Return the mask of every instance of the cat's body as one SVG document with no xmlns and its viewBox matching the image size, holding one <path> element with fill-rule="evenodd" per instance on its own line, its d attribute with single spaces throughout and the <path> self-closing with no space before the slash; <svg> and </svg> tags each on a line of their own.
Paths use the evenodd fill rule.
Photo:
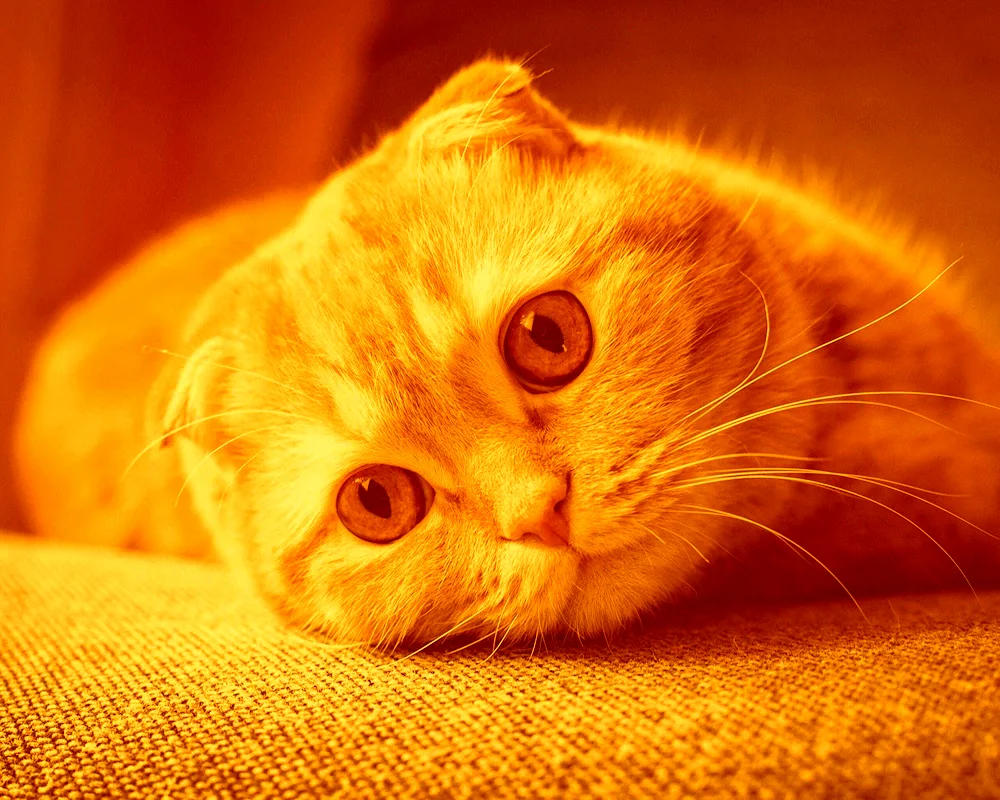
<svg viewBox="0 0 1000 800">
<path fill-rule="evenodd" d="M 945 266 L 846 220 L 802 194 L 683 146 L 570 124 L 531 89 L 529 74 L 514 65 L 485 61 L 456 76 L 379 148 L 335 176 L 308 201 L 285 197 L 235 210 L 155 246 L 68 313 L 43 346 L 27 396 L 18 445 L 26 496 L 42 533 L 190 554 L 221 553 L 289 619 L 339 638 L 383 644 L 455 633 L 501 633 L 517 640 L 559 630 L 590 634 L 613 630 L 663 599 L 690 591 L 781 597 L 830 592 L 929 588 L 1000 581 L 1000 455 L 999 359 L 972 330 L 942 279 L 921 294 Z M 124 480 L 118 478 L 146 444 L 170 433 L 135 461 Z"/>
</svg>

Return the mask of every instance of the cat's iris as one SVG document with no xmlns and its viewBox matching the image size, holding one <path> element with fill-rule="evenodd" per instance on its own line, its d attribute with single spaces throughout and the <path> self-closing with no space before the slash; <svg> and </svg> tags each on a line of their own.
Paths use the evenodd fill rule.
<svg viewBox="0 0 1000 800">
<path fill-rule="evenodd" d="M 545 293 L 530 299 L 521 305 L 510 318 L 504 334 L 502 348 L 505 361 L 511 372 L 527 390 L 535 393 L 553 391 L 567 385 L 584 370 L 590 358 L 593 345 L 593 334 L 589 318 L 583 306 L 575 296 L 565 291 L 559 290 Z"/>
<path fill-rule="evenodd" d="M 422 520 L 433 492 L 416 473 L 394 466 L 381 464 L 362 467 L 347 478 L 341 486 L 337 498 L 337 513 L 346 528 L 357 537 L 373 543 L 387 543 L 400 538 Z"/>
</svg>

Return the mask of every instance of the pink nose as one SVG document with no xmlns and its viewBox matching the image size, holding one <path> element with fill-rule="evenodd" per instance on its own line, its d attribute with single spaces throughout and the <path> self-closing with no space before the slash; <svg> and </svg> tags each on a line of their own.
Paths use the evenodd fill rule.
<svg viewBox="0 0 1000 800">
<path fill-rule="evenodd" d="M 543 544 L 554 547 L 563 547 L 569 544 L 570 533 L 568 521 L 563 512 L 564 501 L 568 492 L 568 483 L 564 478 L 553 481 L 534 501 L 528 509 L 504 536 L 511 540 L 519 540 L 526 536 L 532 536 L 540 540 Z"/>
</svg>

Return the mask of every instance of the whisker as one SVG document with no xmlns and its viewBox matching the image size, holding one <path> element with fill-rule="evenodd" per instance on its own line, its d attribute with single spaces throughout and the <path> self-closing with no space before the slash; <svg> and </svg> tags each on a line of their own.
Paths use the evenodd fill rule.
<svg viewBox="0 0 1000 800">
<path fill-rule="evenodd" d="M 864 500 L 880 507 L 894 514 L 918 530 L 934 544 L 948 558 L 958 571 L 978 602 L 982 605 L 977 592 L 965 572 L 948 550 L 942 545 L 925 529 L 909 517 L 891 506 L 876 499 L 855 491 L 839 486 L 809 479 L 782 475 L 765 474 L 767 475 L 734 475 L 726 476 L 718 482 L 726 482 L 734 480 L 755 479 L 770 479 L 781 480 L 824 488 L 834 492 Z M 917 499 L 923 499 L 916 495 L 908 495 Z M 942 511 L 948 511 L 938 506 Z"/>
<path fill-rule="evenodd" d="M 487 639 L 492 635 L 496 635 L 489 632 L 474 640 L 452 650 L 447 651 L 447 654 L 451 655 L 456 654 L 479 644 Z"/>
<path fill-rule="evenodd" d="M 494 657 L 499 650 L 501 648 L 507 637 L 518 621 L 518 618 L 515 616 L 506 630 L 503 636 L 498 644 L 496 644 L 493 650 L 484 660 L 487 661 Z"/>
<path fill-rule="evenodd" d="M 771 324 L 769 307 L 765 296 L 759 285 L 745 273 L 741 272 L 741 276 L 751 283 L 760 296 L 762 301 L 765 325 L 765 331 L 764 340 L 758 358 L 745 381 L 748 381 L 761 366 L 766 356 L 770 342 L 771 330 Z M 739 391 L 743 382 L 733 391 Z"/>
<path fill-rule="evenodd" d="M 191 470 L 186 476 L 176 497 L 174 503 L 175 508 L 179 503 L 180 499 L 185 489 L 195 474 L 201 466 L 213 456 L 227 446 L 238 440 L 260 433 L 287 427 L 287 424 L 267 426 L 251 430 L 235 436 L 224 442 L 211 451 L 205 454 Z"/>
<path fill-rule="evenodd" d="M 765 327 L 764 341 L 756 363 L 746 376 L 734 387 L 717 398 L 706 403 L 699 408 L 685 416 L 677 422 L 678 426 L 689 420 L 697 419 L 715 408 L 740 391 L 752 381 L 754 375 L 764 361 L 770 342 L 771 329 L 770 312 L 766 297 L 758 284 L 741 271 L 741 275 L 752 284 L 760 296 L 763 304 L 763 308 Z"/>
<path fill-rule="evenodd" d="M 813 462 L 822 459 L 806 456 L 795 456 L 784 454 L 747 452 L 741 453 L 730 453 L 708 457 L 684 463 L 656 473 L 656 477 L 663 477 L 716 461 L 738 458 L 766 458 L 807 462 Z"/>
<path fill-rule="evenodd" d="M 308 400 L 313 400 L 302 390 L 258 372 L 222 363 L 207 360 L 199 358 L 203 363 L 225 370 L 258 378 L 299 395 Z M 186 355 L 162 348 L 143 345 L 143 351 L 154 352 L 188 361 L 195 355 Z"/>
<path fill-rule="evenodd" d="M 265 447 L 260 450 L 256 453 L 248 458 L 233 474 L 220 496 L 219 503 L 219 507 L 221 510 L 221 507 L 229 490 L 240 473 L 251 462 L 267 450 L 269 448 Z"/>
<path fill-rule="evenodd" d="M 697 135 L 696 140 L 691 148 L 692 163 L 696 160 L 700 153 L 703 142 L 705 131 L 705 127 L 702 127 Z"/>
<path fill-rule="evenodd" d="M 655 533 L 652 529 L 636 520 L 635 523 L 649 532 L 651 536 L 652 536 L 662 543 L 665 544 L 664 540 Z M 653 563 L 648 551 L 648 548 L 644 548 L 643 552 L 651 569 L 653 568 Z M 693 560 L 689 553 L 688 556 L 691 560 L 693 565 Z M 564 616 L 562 613 L 560 616 Z"/>
<path fill-rule="evenodd" d="M 550 44 L 546 44 L 518 63 L 520 67 L 524 68 L 539 55 L 550 47 Z M 534 76 L 533 81 L 548 74 L 554 70 L 551 68 L 538 75 Z"/>
<path fill-rule="evenodd" d="M 276 409 L 231 409 L 225 411 L 201 417 L 178 426 L 155 438 L 150 442 L 131 460 L 119 479 L 119 483 L 123 481 L 131 470 L 140 459 L 158 445 L 180 432 L 191 428 L 196 425 L 233 414 L 245 413 L 252 414 L 271 414 L 309 421 L 309 418 L 303 415 Z"/>
<path fill-rule="evenodd" d="M 499 93 L 513 76 L 513 71 L 506 76 L 494 90 L 484 105 L 474 123 L 471 131 L 462 151 L 460 161 L 464 161 L 471 143 L 480 124 L 485 114 Z"/>
<path fill-rule="evenodd" d="M 961 260 L 960 256 L 948 265 L 922 288 L 912 296 L 889 311 L 870 321 L 790 358 L 749 381 L 736 391 L 741 390 L 808 356 L 856 334 L 860 333 L 901 311 L 928 291 Z"/>
<path fill-rule="evenodd" d="M 707 539 L 711 542 L 712 546 L 719 549 L 737 561 L 743 561 L 736 554 L 717 541 L 698 530 L 692 524 L 678 521 L 677 522 L 690 531 Z"/>
<path fill-rule="evenodd" d="M 809 470 L 809 472 L 847 478 L 875 484 L 909 497 L 936 509 L 958 521 L 980 532 L 993 539 L 1000 541 L 1000 536 L 989 531 L 948 508 L 907 490 L 919 491 L 936 496 L 956 498 L 968 497 L 968 495 L 955 494 L 940 492 L 887 479 L 852 474 Z M 786 472 L 800 472 L 800 470 L 786 470 Z"/>
<path fill-rule="evenodd" d="M 507 147 L 527 135 L 522 133 L 516 135 L 509 139 L 499 146 L 495 148 L 481 166 L 469 187 L 468 194 L 471 194 L 477 182 L 485 170 L 496 156 Z"/>
<path fill-rule="evenodd" d="M 853 399 L 858 397 L 879 396 L 880 392 L 856 392 L 807 398 L 759 410 L 709 428 L 679 443 L 676 449 L 681 449 L 738 426 L 764 417 L 790 410 L 828 405 L 862 405 L 896 410 L 915 417 L 960 436 L 968 436 L 943 423 L 917 411 L 904 406 L 876 401 Z M 956 396 L 952 399 L 963 399 Z M 901 393 L 906 394 L 920 394 L 918 393 Z"/>
<path fill-rule="evenodd" d="M 734 233 L 739 231 L 744 225 L 747 222 L 762 196 L 764 190 L 759 190 L 757 194 L 746 212 L 734 231 Z"/>
<path fill-rule="evenodd" d="M 670 535 L 689 545 L 706 564 L 711 562 L 698 547 L 685 537 L 672 530 Z M 663 544 L 666 544 L 664 539 L 652 530 L 649 526 L 634 520 L 633 522 L 649 532 L 655 538 Z"/>
<path fill-rule="evenodd" d="M 816 563 L 833 578 L 849 597 L 867 623 L 871 626 L 871 623 L 858 601 L 843 582 L 825 563 L 803 546 L 781 533 L 760 522 L 738 514 L 690 504 L 684 504 L 675 508 L 676 513 L 697 513 L 724 517 L 747 523 L 773 535 L 793 549 L 805 555 Z"/>
<path fill-rule="evenodd" d="M 717 407 L 739 392 L 797 361 L 831 345 L 857 334 L 897 313 L 916 300 L 932 287 L 961 260 L 961 256 L 946 267 L 926 285 L 915 294 L 894 308 L 871 321 L 794 356 L 754 377 L 755 372 L 763 358 L 763 350 L 754 368 L 743 381 L 717 398 L 710 401 L 681 419 L 678 424 L 682 423 L 692 418 L 699 418 L 709 411 Z M 754 284 L 758 291 L 764 297 L 758 285 Z M 767 314 L 767 306 L 765 297 L 765 314 Z M 767 335 L 770 327 L 768 322 Z"/>
<path fill-rule="evenodd" d="M 479 609 L 468 616 L 456 623 L 443 633 L 426 643 L 416 650 L 409 653 L 402 657 L 392 661 L 393 666 L 414 657 L 440 641 L 454 634 L 463 626 L 482 613 Z"/>
<path fill-rule="evenodd" d="M 910 494 L 903 489 L 922 492 L 936 496 L 958 498 L 968 496 L 957 494 L 942 492 L 882 477 L 817 469 L 803 468 L 763 467 L 750 467 L 726 470 L 710 471 L 702 474 L 707 476 L 722 475 L 753 474 L 811 474 L 850 479 L 880 486 L 887 489 L 896 490 L 918 499 L 924 499 Z"/>
<path fill-rule="evenodd" d="M 931 392 L 914 390 L 873 390 L 871 391 L 844 393 L 840 395 L 831 395 L 830 397 L 880 396 L 897 396 L 920 397 L 951 400 L 965 403 L 995 411 L 1000 413 L 1000 406 L 963 396 L 944 393 Z"/>
<path fill-rule="evenodd" d="M 511 599 L 511 595 L 509 593 L 505 598 L 497 617 L 497 622 L 494 634 L 494 645 L 496 648 L 497 636 L 499 634 L 502 618 Z"/>
</svg>

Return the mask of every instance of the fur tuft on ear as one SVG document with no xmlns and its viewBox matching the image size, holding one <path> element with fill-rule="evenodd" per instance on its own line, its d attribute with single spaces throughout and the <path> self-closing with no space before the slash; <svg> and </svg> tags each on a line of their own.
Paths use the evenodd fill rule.
<svg viewBox="0 0 1000 800">
<path fill-rule="evenodd" d="M 459 71 L 440 87 L 410 119 L 403 130 L 411 150 L 457 150 L 464 155 L 476 155 L 492 148 L 511 146 L 547 157 L 563 157 L 578 145 L 565 116 L 533 89 L 533 74 L 518 63 L 486 58 Z"/>
<path fill-rule="evenodd" d="M 232 354 L 230 341 L 220 337 L 206 339 L 187 359 L 171 359 L 152 387 L 147 406 L 146 424 L 149 437 L 161 437 L 161 449 L 151 457 L 161 461 L 157 469 L 166 489 L 161 498 L 170 506 L 165 512 L 169 517 L 185 493 L 189 496 L 192 510 L 212 537 L 215 548 L 220 546 L 218 535 L 223 529 L 225 509 L 222 500 L 236 473 L 239 459 L 228 446 L 233 440 L 225 427 L 224 396 L 229 387 L 222 375 L 228 371 Z"/>
<path fill-rule="evenodd" d="M 162 372 L 153 387 L 147 413 L 147 426 L 151 434 L 162 436 L 162 446 L 168 446 L 175 436 L 183 436 L 203 446 L 211 439 L 210 431 L 214 428 L 211 424 L 212 409 L 219 404 L 212 402 L 212 395 L 217 390 L 216 383 L 217 373 L 228 356 L 228 345 L 220 336 L 206 340 L 187 360 L 171 362 Z"/>
</svg>

